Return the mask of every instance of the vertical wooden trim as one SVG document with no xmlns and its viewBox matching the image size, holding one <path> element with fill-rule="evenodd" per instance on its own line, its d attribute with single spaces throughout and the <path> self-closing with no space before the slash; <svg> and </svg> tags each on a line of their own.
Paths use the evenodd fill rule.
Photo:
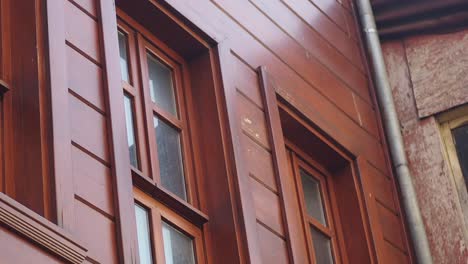
<svg viewBox="0 0 468 264">
<path fill-rule="evenodd" d="M 114 205 L 116 213 L 116 222 L 117 240 L 119 251 L 120 263 L 139 263 L 136 233 L 136 221 L 134 211 L 134 205 L 130 161 L 128 153 L 125 118 L 120 68 L 117 29 L 117 16 L 114 1 L 102 0 L 99 7 L 102 23 L 101 27 L 103 56 L 103 66 L 105 74 L 104 79 L 106 83 L 105 90 L 108 118 L 107 122 L 109 137 L 110 151 L 113 181 Z"/>
<path fill-rule="evenodd" d="M 245 251 L 246 263 L 258 264 L 262 263 L 261 253 L 257 233 L 257 229 L 256 214 L 253 205 L 253 198 L 249 188 L 248 173 L 242 155 L 240 136 L 240 127 L 236 107 L 236 90 L 232 79 L 231 72 L 233 72 L 232 59 L 230 53 L 230 49 L 227 43 L 218 44 L 218 49 L 220 61 L 221 76 L 223 85 L 227 114 L 227 119 L 229 126 L 229 132 L 231 143 L 230 150 L 234 163 L 231 168 L 235 179 L 235 183 L 238 194 L 239 208 L 241 221 L 242 234 L 245 244 L 238 245 Z"/>
<path fill-rule="evenodd" d="M 285 224 L 285 230 L 287 239 L 290 258 L 291 263 L 309 263 L 307 250 L 305 247 L 305 242 L 303 236 L 298 234 L 303 234 L 302 228 L 302 220 L 297 216 L 300 210 L 296 196 L 294 178 L 290 175 L 286 153 L 284 138 L 281 125 L 275 90 L 272 86 L 267 74 L 265 67 L 259 67 L 258 72 L 260 76 L 260 86 L 264 101 L 264 106 L 271 139 L 273 160 L 274 164 L 280 199 L 282 203 L 283 211 L 283 220 Z"/>
<path fill-rule="evenodd" d="M 55 186 L 57 218 L 58 225 L 62 227 L 69 232 L 73 232 L 75 223 L 74 210 L 74 195 L 71 153 L 70 145 L 71 143 L 68 98 L 68 90 L 66 66 L 65 27 L 64 14 L 64 0 L 49 0 L 46 7 L 47 11 L 49 68 L 51 97 L 53 146 Z"/>
<path fill-rule="evenodd" d="M 366 236 L 368 239 L 368 245 L 370 253 L 371 253 L 372 263 L 379 263 L 384 261 L 384 256 L 382 252 L 384 249 L 382 242 L 384 241 L 383 234 L 378 222 L 379 220 L 377 213 L 376 202 L 373 191 L 371 189 L 370 183 L 368 182 L 369 172 L 368 165 L 369 167 L 368 161 L 364 157 L 360 156 L 356 158 L 356 165 L 358 169 L 359 178 L 362 186 L 362 190 L 364 199 L 367 219 L 366 224 L 369 224 L 365 227 L 371 232 L 367 232 Z"/>
<path fill-rule="evenodd" d="M 159 185 L 161 181 L 160 176 L 160 171 L 159 160 L 157 154 L 157 147 L 155 131 L 154 124 L 154 114 L 151 106 L 153 105 L 152 100 L 150 94 L 150 90 L 148 85 L 149 75 L 147 67 L 147 56 L 144 37 L 139 33 L 137 33 L 136 42 L 137 55 L 139 56 L 141 85 L 141 101 L 143 104 L 142 111 L 143 109 L 143 116 L 145 120 L 146 128 L 145 126 L 148 142 L 148 149 L 150 169 L 151 175 L 151 179 Z"/>
</svg>

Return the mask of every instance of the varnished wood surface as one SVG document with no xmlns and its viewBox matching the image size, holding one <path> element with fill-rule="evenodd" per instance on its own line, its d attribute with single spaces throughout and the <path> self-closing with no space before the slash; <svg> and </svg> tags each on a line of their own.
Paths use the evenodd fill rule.
<svg viewBox="0 0 468 264">
<path fill-rule="evenodd" d="M 184 73 L 191 84 L 193 101 L 187 104 L 193 138 L 194 173 L 197 177 L 193 190 L 199 197 L 193 205 L 204 216 L 203 239 L 206 263 L 309 263 L 304 231 L 294 183 L 289 176 L 290 170 L 284 150 L 284 137 L 277 99 L 293 113 L 302 124 L 314 131 L 316 140 L 326 141 L 327 146 L 343 154 L 348 159 L 334 159 L 322 165 L 331 168 L 337 164 L 352 163 L 358 156 L 359 180 L 342 171 L 342 186 L 352 184 L 363 193 L 352 194 L 354 222 L 361 225 L 356 242 L 367 244 L 357 253 L 348 255 L 349 259 L 368 258 L 380 263 L 411 262 L 411 258 L 393 178 L 389 166 L 378 115 L 352 6 L 349 0 L 240 0 L 191 0 L 143 1 L 118 0 L 116 4 L 131 16 L 141 15 L 139 22 L 185 59 L 190 72 Z M 55 186 L 57 197 L 57 223 L 81 241 L 88 250 L 87 261 L 93 263 L 138 263 L 137 255 L 132 176 L 126 143 L 122 86 L 118 65 L 117 12 L 110 0 L 54 0 L 47 3 L 52 118 Z M 151 168 L 148 161 L 143 172 L 150 174 Z M 351 240 L 354 232 L 344 233 L 343 237 Z M 158 29 L 154 22 L 160 20 L 164 27 Z M 336 202 L 343 202 L 349 196 L 340 196 Z M 173 198 L 167 198 L 166 206 L 171 206 Z"/>
</svg>

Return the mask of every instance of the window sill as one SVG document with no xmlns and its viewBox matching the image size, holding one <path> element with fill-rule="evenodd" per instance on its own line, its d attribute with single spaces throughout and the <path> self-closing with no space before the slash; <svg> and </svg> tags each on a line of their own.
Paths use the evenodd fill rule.
<svg viewBox="0 0 468 264">
<path fill-rule="evenodd" d="M 7 226 L 18 233 L 22 235 L 34 243 L 43 247 L 58 256 L 74 264 L 83 263 L 86 257 L 87 251 L 84 247 L 79 244 L 64 230 L 14 200 L 1 192 L 0 195 L 0 224 Z"/>
<path fill-rule="evenodd" d="M 209 220 L 208 216 L 185 201 L 176 196 L 143 175 L 141 175 L 137 170 L 132 169 L 132 176 L 134 185 L 138 188 L 150 195 L 154 198 L 160 202 L 166 204 L 170 208 L 193 224 L 200 227 L 204 224 Z"/>
</svg>

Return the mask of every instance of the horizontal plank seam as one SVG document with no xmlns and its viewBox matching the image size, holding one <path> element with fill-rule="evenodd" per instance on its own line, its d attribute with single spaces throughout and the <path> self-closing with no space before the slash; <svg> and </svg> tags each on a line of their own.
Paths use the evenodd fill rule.
<svg viewBox="0 0 468 264">
<path fill-rule="evenodd" d="M 236 91 L 244 98 L 248 101 L 252 103 L 255 107 L 264 113 L 264 109 L 255 102 L 247 95 L 236 85 L 235 88 L 236 86 Z"/>
<path fill-rule="evenodd" d="M 317 4 L 310 0 L 308 0 L 311 4 L 315 6 L 320 12 L 321 13 L 325 16 L 334 24 L 344 33 L 348 35 L 350 35 L 350 33 L 346 27 L 346 29 L 344 28 L 340 25 L 329 15 L 320 7 Z M 349 38 L 358 43 L 358 41 L 353 39 L 351 37 Z M 337 4 L 342 8 L 342 7 L 338 2 Z M 346 24 L 348 24 L 347 22 L 346 20 Z"/>
<path fill-rule="evenodd" d="M 330 41 L 326 38 L 312 26 L 299 14 L 288 4 L 281 0 L 281 4 L 282 2 L 284 6 L 292 12 L 301 20 L 312 30 L 318 34 L 325 42 L 334 47 L 337 51 L 339 53 L 343 56 L 355 66 L 366 76 L 367 76 L 367 74 L 364 69 L 360 69 L 360 67 L 358 66 L 350 59 L 338 48 Z M 359 49 L 358 41 L 351 38 L 350 38 L 353 42 Z"/>
<path fill-rule="evenodd" d="M 99 18 L 96 16 L 92 14 L 87 10 L 79 4 L 73 0 L 68 0 L 69 2 L 79 9 L 84 13 L 89 16 L 89 17 L 97 22 L 99 22 Z"/>
<path fill-rule="evenodd" d="M 260 142 L 248 132 L 243 129 L 241 129 L 243 134 L 253 141 L 260 147 L 264 149 L 266 151 L 271 154 L 271 150 L 266 146 L 262 145 L 264 144 Z"/>
<path fill-rule="evenodd" d="M 103 116 L 106 117 L 106 113 L 94 104 L 92 103 L 82 96 L 72 88 L 69 88 L 68 90 L 70 94 L 80 101 L 88 106 Z"/>
<path fill-rule="evenodd" d="M 376 194 L 375 196 L 376 202 L 383 207 L 388 210 L 397 217 L 400 217 L 400 214 L 394 209 L 393 209 L 385 204 L 385 202 L 380 199 Z M 393 199 L 393 197 L 391 198 Z M 393 202 L 393 200 L 391 201 Z"/>
<path fill-rule="evenodd" d="M 71 40 L 66 39 L 65 41 L 66 45 L 74 50 L 87 59 L 102 69 L 102 64 L 95 59 L 93 58 L 84 51 L 80 49 L 80 48 L 70 41 Z"/>
<path fill-rule="evenodd" d="M 374 165 L 374 164 L 367 160 L 367 163 L 383 175 L 383 177 L 384 177 L 391 181 L 392 183 L 393 181 L 392 177 L 389 176 L 387 172 L 383 171 L 379 168 Z"/>
<path fill-rule="evenodd" d="M 78 194 L 75 193 L 75 199 L 80 202 L 94 210 L 101 214 L 108 219 L 114 222 L 115 222 L 115 217 L 106 212 L 95 205 L 93 203 L 82 197 Z"/>
<path fill-rule="evenodd" d="M 301 79 L 322 96 L 331 104 L 335 107 L 347 117 L 354 123 L 362 129 L 366 134 L 375 139 L 378 141 L 380 141 L 378 137 L 370 132 L 364 127 L 360 125 L 357 121 L 332 100 L 330 98 L 323 94 L 323 92 L 318 89 L 288 64 L 280 58 L 269 48 L 262 43 L 256 36 L 251 36 L 255 39 L 263 46 L 268 50 L 279 60 L 285 64 L 287 68 L 288 68 L 296 74 Z M 372 108 L 373 106 L 365 101 L 366 100 L 362 100 Z M 231 53 L 236 54 L 237 54 L 235 50 L 232 50 Z M 243 28 L 243 27 L 244 26 L 240 25 L 239 26 Z"/>
<path fill-rule="evenodd" d="M 408 253 L 403 249 L 402 249 L 394 243 L 393 242 L 389 240 L 384 236 L 383 240 L 389 244 L 394 248 L 401 252 L 403 254 L 407 256 L 408 256 Z"/>
<path fill-rule="evenodd" d="M 289 37 L 293 41 L 298 45 L 309 52 L 311 52 L 303 45 L 285 29 L 278 24 L 274 19 L 259 7 L 251 0 L 248 1 L 261 13 L 281 31 Z M 314 30 L 318 35 L 330 45 L 331 44 L 338 53 L 343 56 L 345 60 L 349 62 L 351 66 L 355 68 L 367 79 L 367 74 L 355 64 L 355 62 L 351 60 L 346 56 L 337 48 L 327 40 L 323 36 L 307 23 L 304 23 L 310 28 Z M 328 66 L 321 60 L 314 55 L 310 54 L 317 60 L 317 62 L 333 75 L 340 80 L 351 89 L 355 89 L 350 86 L 338 75 Z M 284 4 L 286 8 L 292 11 L 288 5 Z M 299 17 L 297 18 L 304 22 L 304 20 Z M 351 38 L 347 37 L 352 41 L 355 42 Z M 293 13 L 297 16 L 299 14 Z M 348 34 L 344 31 L 345 35 Z"/>
<path fill-rule="evenodd" d="M 250 172 L 248 173 L 251 178 L 260 184 L 264 187 L 278 196 L 279 195 L 278 191 L 275 190 L 269 186 L 260 179 L 253 174 L 253 173 Z"/>
<path fill-rule="evenodd" d="M 276 236 L 278 237 L 285 242 L 286 242 L 286 238 L 282 235 L 276 231 L 274 230 L 266 224 L 260 220 L 261 219 L 256 218 L 257 223 L 264 227 L 266 229 L 271 232 Z"/>
<path fill-rule="evenodd" d="M 88 155 L 108 168 L 110 168 L 110 163 L 104 160 L 86 148 L 82 146 L 78 143 L 76 141 L 72 140 L 71 143 L 71 145 L 77 148 L 81 151 Z"/>
</svg>

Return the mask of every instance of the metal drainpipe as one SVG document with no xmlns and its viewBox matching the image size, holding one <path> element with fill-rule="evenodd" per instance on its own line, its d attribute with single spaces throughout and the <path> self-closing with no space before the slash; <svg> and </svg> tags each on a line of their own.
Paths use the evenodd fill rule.
<svg viewBox="0 0 468 264">
<path fill-rule="evenodd" d="M 401 192 L 401 196 L 410 233 L 418 263 L 425 264 L 433 264 L 428 241 L 419 207 L 408 164 L 398 118 L 393 100 L 391 88 L 389 83 L 379 38 L 371 5 L 369 0 L 356 0 L 359 15 L 372 65 L 374 78 L 376 86 L 376 92 L 380 107 L 391 156 L 400 188 Z"/>
</svg>

